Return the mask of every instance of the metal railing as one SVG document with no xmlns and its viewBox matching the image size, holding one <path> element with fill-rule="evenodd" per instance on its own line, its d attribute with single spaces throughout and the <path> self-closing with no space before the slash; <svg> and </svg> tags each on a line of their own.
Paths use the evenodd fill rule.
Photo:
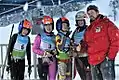
<svg viewBox="0 0 119 80">
<path fill-rule="evenodd" d="M 4 61 L 6 55 L 7 49 L 8 44 L 0 44 L 0 80 L 1 80 L 2 71 L 2 67 L 5 65 L 3 65 Z M 37 56 L 36 55 L 32 53 L 31 59 L 32 61 L 31 60 L 32 65 L 32 69 L 31 78 L 30 80 L 38 80 L 37 67 L 36 63 L 37 65 L 36 61 L 37 63 L 36 59 L 37 61 Z M 23 80 L 29 80 L 28 77 L 25 76 L 28 74 L 27 71 L 24 78 L 26 79 Z M 26 63 L 25 68 L 26 66 L 25 71 L 27 70 L 26 69 L 28 66 Z M 9 79 L 3 78 L 3 80 L 11 80 Z M 119 63 L 117 64 L 114 65 L 119 67 Z M 6 64 L 5 66 L 7 66 Z M 5 69 L 5 71 L 6 71 L 6 70 Z M 6 76 L 5 75 L 5 77 L 6 77 Z"/>
<path fill-rule="evenodd" d="M 0 44 L 0 80 L 1 80 L 2 71 L 2 67 L 5 66 L 6 67 L 8 65 L 6 64 L 7 65 L 3 65 L 4 63 L 5 58 L 7 50 L 7 48 L 8 44 Z M 32 76 L 30 80 L 37 80 L 38 79 L 37 70 L 36 62 L 37 58 L 36 60 L 36 55 L 32 53 L 31 60 L 32 58 L 32 71 L 31 76 Z M 28 66 L 28 64 L 25 65 L 26 68 L 25 69 L 26 74 L 24 75 L 25 77 L 24 76 L 25 80 L 29 80 L 27 73 L 28 74 L 26 71 L 28 71 L 26 69 Z M 7 77 L 6 76 L 4 76 L 4 77 L 3 80 L 9 80 L 5 78 Z M 5 72 L 4 75 L 7 75 L 5 74 L 6 72 L 6 68 L 5 68 Z M 7 76 L 11 77 L 9 75 Z M 27 60 L 27 59 L 26 58 L 26 60 Z M 26 78 L 26 76 L 27 76 L 27 77 Z M 9 79 L 10 80 L 10 78 Z"/>
</svg>

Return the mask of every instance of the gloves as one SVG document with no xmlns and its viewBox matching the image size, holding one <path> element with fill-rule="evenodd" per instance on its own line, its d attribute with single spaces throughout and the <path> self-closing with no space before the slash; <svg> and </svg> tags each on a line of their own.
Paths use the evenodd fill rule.
<svg viewBox="0 0 119 80">
<path fill-rule="evenodd" d="M 47 51 L 43 52 L 46 54 L 43 56 L 47 57 L 45 56 L 50 57 L 53 55 L 49 52 Z"/>
<path fill-rule="evenodd" d="M 9 64 L 6 68 L 6 70 L 9 74 L 10 69 L 10 65 Z"/>
<path fill-rule="evenodd" d="M 50 61 L 50 59 L 48 57 L 44 57 L 43 59 L 43 63 L 46 63 L 44 62 L 49 63 Z"/>
<path fill-rule="evenodd" d="M 77 51 L 80 51 L 81 49 L 81 45 L 79 44 L 76 48 Z"/>
</svg>

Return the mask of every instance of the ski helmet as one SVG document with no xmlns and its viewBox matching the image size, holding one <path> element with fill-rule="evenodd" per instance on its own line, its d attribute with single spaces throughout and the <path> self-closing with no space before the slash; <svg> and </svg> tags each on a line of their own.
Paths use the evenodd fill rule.
<svg viewBox="0 0 119 80">
<path fill-rule="evenodd" d="M 68 26 L 70 26 L 69 21 L 66 17 L 61 17 L 63 18 L 59 18 L 56 23 L 56 30 L 59 31 L 62 29 L 62 23 L 67 23 Z"/>
<path fill-rule="evenodd" d="M 20 22 L 18 29 L 18 32 L 21 33 L 23 28 L 29 29 L 28 30 L 28 34 L 29 34 L 32 27 L 32 26 L 31 22 L 26 19 L 24 19 L 24 20 Z"/>
<path fill-rule="evenodd" d="M 54 23 L 53 18 L 52 18 L 49 16 L 44 16 L 42 21 L 43 25 L 50 24 L 52 24 L 53 30 L 54 28 Z"/>
<path fill-rule="evenodd" d="M 77 13 L 75 17 L 76 22 L 78 20 L 82 20 L 86 18 L 87 18 L 87 16 L 85 12 L 83 11 L 81 11 Z"/>
</svg>

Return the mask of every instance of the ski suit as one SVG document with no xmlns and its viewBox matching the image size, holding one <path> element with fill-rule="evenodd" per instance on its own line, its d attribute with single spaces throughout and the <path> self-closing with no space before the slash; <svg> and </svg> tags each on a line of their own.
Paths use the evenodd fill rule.
<svg viewBox="0 0 119 80">
<path fill-rule="evenodd" d="M 38 55 L 38 63 L 37 68 L 38 66 L 38 72 L 40 80 L 47 80 L 47 76 L 47 74 L 49 78 L 48 79 L 49 80 L 55 80 L 56 74 L 56 58 L 54 54 L 52 57 L 47 57 L 51 59 L 50 60 L 49 62 L 43 62 L 43 58 L 44 60 L 43 56 L 45 51 L 48 50 L 55 50 L 55 37 L 54 33 L 51 34 L 47 33 L 43 33 L 45 32 L 38 34 L 35 39 L 33 47 L 33 52 Z M 51 54 L 53 54 L 52 51 Z"/>
<path fill-rule="evenodd" d="M 8 57 L 8 65 L 10 66 L 11 78 L 13 80 L 24 80 L 25 65 L 25 55 L 27 55 L 28 65 L 31 66 L 31 51 L 30 38 L 27 36 L 23 36 L 20 34 L 14 34 L 12 37 L 8 46 L 8 54 L 9 52 Z"/>
<path fill-rule="evenodd" d="M 66 77 L 68 79 L 66 80 L 70 80 L 71 76 L 71 59 L 69 55 L 70 40 L 69 35 L 67 37 L 66 34 L 61 31 L 60 30 L 56 37 L 56 45 L 58 53 L 57 57 L 58 61 L 58 68 L 59 80 L 65 80 Z"/>
<path fill-rule="evenodd" d="M 88 58 L 87 60 L 88 56 L 86 52 L 86 49 L 84 49 L 79 52 L 77 52 L 78 56 L 76 57 L 75 58 L 76 67 L 79 74 L 82 80 L 92 80 L 91 77 L 91 71 L 90 66 L 88 62 Z M 88 25 L 85 25 L 81 27 L 77 27 L 72 36 L 72 40 L 73 40 L 74 47 L 78 46 L 78 45 L 80 42 L 82 47 L 84 46 L 85 48 L 85 44 L 82 44 L 83 43 L 82 40 L 84 37 L 84 33 L 87 26 Z"/>
<path fill-rule="evenodd" d="M 92 76 L 93 80 L 115 80 L 115 76 L 114 63 L 116 55 L 119 50 L 119 29 L 106 17 L 100 14 L 99 14 L 96 19 L 96 20 L 93 21 L 86 30 L 84 37 L 84 41 L 87 43 L 88 47 L 88 60 L 91 66 L 91 68 Z"/>
</svg>

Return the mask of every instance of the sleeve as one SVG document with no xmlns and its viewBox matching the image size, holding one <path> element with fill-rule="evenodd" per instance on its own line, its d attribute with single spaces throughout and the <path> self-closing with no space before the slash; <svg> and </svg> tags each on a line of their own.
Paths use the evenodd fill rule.
<svg viewBox="0 0 119 80">
<path fill-rule="evenodd" d="M 31 45 L 30 38 L 28 36 L 29 41 L 28 39 L 27 49 L 26 47 L 27 55 L 28 65 L 31 65 Z"/>
<path fill-rule="evenodd" d="M 35 54 L 42 55 L 44 54 L 44 51 L 40 49 L 41 39 L 42 38 L 38 35 L 37 35 L 34 41 L 34 43 L 32 49 Z"/>
<path fill-rule="evenodd" d="M 56 45 L 61 45 L 62 43 L 59 35 L 56 35 L 55 42 L 56 40 Z"/>
<path fill-rule="evenodd" d="M 17 35 L 18 34 L 14 34 L 11 38 L 9 42 L 7 51 L 8 57 L 8 59 L 7 64 L 10 65 L 11 63 L 11 54 L 10 54 L 13 50 L 14 45 L 16 41 Z"/>
<path fill-rule="evenodd" d="M 109 59 L 114 60 L 118 51 L 119 51 L 119 29 L 110 21 L 109 20 L 108 27 L 108 34 L 110 43 L 109 48 L 108 55 Z"/>
<path fill-rule="evenodd" d="M 61 50 L 60 48 L 62 44 L 62 43 L 61 39 L 59 35 L 56 35 L 55 39 L 56 43 L 56 48 L 58 52 Z"/>
<path fill-rule="evenodd" d="M 80 45 L 81 43 L 81 48 L 80 53 L 86 53 L 88 48 L 87 43 L 83 40 L 81 40 Z"/>
</svg>

